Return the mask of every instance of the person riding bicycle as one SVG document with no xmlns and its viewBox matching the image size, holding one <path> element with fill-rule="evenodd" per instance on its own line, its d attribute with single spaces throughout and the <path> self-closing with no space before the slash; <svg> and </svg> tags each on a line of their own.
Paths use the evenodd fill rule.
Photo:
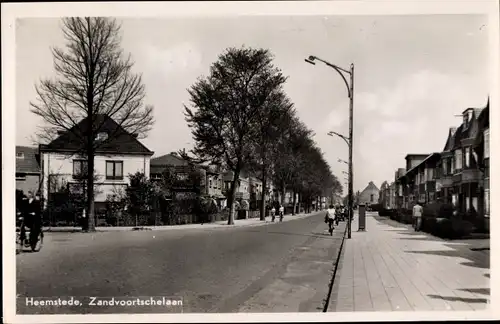
<svg viewBox="0 0 500 324">
<path fill-rule="evenodd" d="M 42 228 L 41 213 L 41 207 L 40 198 L 38 192 L 34 197 L 33 192 L 29 191 L 28 193 L 28 197 L 24 198 L 21 208 L 21 215 L 24 219 L 24 220 L 21 226 L 20 233 L 21 242 L 26 245 L 28 245 L 37 239 L 40 232 Z M 29 228 L 30 233 L 29 240 L 27 240 L 26 235 L 26 227 Z"/>
<path fill-rule="evenodd" d="M 335 209 L 333 205 L 330 205 L 328 209 L 327 210 L 325 217 L 325 223 L 327 223 L 329 228 L 329 233 L 332 235 L 334 228 L 334 222 L 336 218 L 335 212 L 336 213 Z"/>
</svg>

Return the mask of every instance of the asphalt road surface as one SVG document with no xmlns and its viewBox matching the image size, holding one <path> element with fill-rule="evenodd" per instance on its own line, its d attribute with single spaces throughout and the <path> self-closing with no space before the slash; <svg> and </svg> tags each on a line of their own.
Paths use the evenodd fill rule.
<svg viewBox="0 0 500 324">
<path fill-rule="evenodd" d="M 182 312 L 186 313 L 223 312 L 237 312 L 245 302 L 251 299 L 283 275 L 287 267 L 300 252 L 321 240 L 330 245 L 334 238 L 327 235 L 327 228 L 323 221 L 324 213 L 286 222 L 252 227 L 155 231 L 84 233 L 47 233 L 42 251 L 35 253 L 24 253 L 17 256 L 17 314 L 50 313 L 129 313 L 152 312 Z M 122 302 L 127 308 L 100 302 L 107 307 L 90 306 L 91 296 L 98 297 L 129 296 L 160 299 L 166 297 L 168 302 L 173 297 L 182 299 L 182 307 L 147 306 Z M 47 305 L 51 303 L 66 303 L 71 296 L 80 301 L 80 305 Z M 31 297 L 45 297 L 46 305 L 33 306 Z M 325 288 L 331 278 L 326 272 L 323 276 Z M 318 260 L 329 265 L 335 260 Z M 94 298 L 94 304 L 103 300 Z M 249 305 L 244 311 L 253 311 Z"/>
</svg>

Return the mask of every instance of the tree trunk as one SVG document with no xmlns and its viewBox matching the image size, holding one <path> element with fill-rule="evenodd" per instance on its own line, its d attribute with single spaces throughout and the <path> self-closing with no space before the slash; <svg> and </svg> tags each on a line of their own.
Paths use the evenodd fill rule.
<svg viewBox="0 0 500 324">
<path fill-rule="evenodd" d="M 296 193 L 297 192 L 293 191 L 293 206 L 292 215 L 295 215 L 296 213 L 296 203 L 297 205 Z"/>
<path fill-rule="evenodd" d="M 281 204 L 284 208 L 285 204 L 286 188 L 286 185 L 283 181 L 282 186 L 282 191 Z"/>
<path fill-rule="evenodd" d="M 95 227 L 94 196 L 94 153 L 89 151 L 88 158 L 87 183 L 87 203 L 86 201 L 87 209 L 87 222 L 83 222 L 84 226 L 83 230 L 93 232 L 95 231 Z M 88 150 L 91 151 L 93 150 Z"/>
<path fill-rule="evenodd" d="M 238 168 L 235 172 L 234 170 L 233 179 L 229 193 L 230 209 L 228 219 L 228 225 L 234 225 L 234 221 L 235 203 L 234 205 L 235 200 L 236 184 L 239 179 L 240 171 Z"/>
<path fill-rule="evenodd" d="M 265 221 L 266 213 L 265 215 L 266 209 L 266 194 L 267 178 L 264 172 L 262 182 L 262 192 L 260 206 L 260 219 L 261 221 Z"/>
</svg>

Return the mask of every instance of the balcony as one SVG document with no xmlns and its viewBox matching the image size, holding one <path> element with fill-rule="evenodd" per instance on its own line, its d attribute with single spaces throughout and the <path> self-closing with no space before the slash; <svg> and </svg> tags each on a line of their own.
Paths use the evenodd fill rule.
<svg viewBox="0 0 500 324">
<path fill-rule="evenodd" d="M 483 174 L 480 170 L 476 169 L 464 169 L 462 172 L 462 177 L 461 181 L 464 182 L 468 183 L 469 182 L 477 182 L 481 180 L 483 180 Z"/>
</svg>

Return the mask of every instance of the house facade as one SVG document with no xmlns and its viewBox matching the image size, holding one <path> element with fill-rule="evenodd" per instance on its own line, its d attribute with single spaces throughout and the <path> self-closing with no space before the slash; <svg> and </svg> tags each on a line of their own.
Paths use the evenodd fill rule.
<svg viewBox="0 0 500 324">
<path fill-rule="evenodd" d="M 463 113 L 463 121 L 456 131 L 454 138 L 454 143 L 452 150 L 454 161 L 454 167 L 452 179 L 453 185 L 452 202 L 462 213 L 466 213 L 472 210 L 478 211 L 480 200 L 482 204 L 481 189 L 483 182 L 483 173 L 479 167 L 479 163 L 477 154 L 473 149 L 475 145 L 476 139 L 480 132 L 478 117 L 482 109 L 468 108 Z"/>
<path fill-rule="evenodd" d="M 454 154 L 452 151 L 455 141 L 455 137 L 457 129 L 456 127 L 450 127 L 444 149 L 441 153 L 441 158 L 437 166 L 437 170 L 438 176 L 436 182 L 436 193 L 437 197 L 442 203 L 452 204 L 453 188 L 453 175 L 455 167 L 454 160 Z"/>
<path fill-rule="evenodd" d="M 33 147 L 21 146 L 16 146 L 16 190 L 19 190 L 26 194 L 31 191 L 34 194 L 40 191 L 40 178 L 41 174 L 40 167 L 40 157 L 38 153 L 38 149 Z"/>
<path fill-rule="evenodd" d="M 243 170 L 240 174 L 239 178 L 236 183 L 235 194 L 235 200 L 250 200 L 250 181 L 249 177 Z M 232 171 L 226 171 L 223 176 L 224 186 L 224 191 L 229 192 L 233 180 L 234 174 Z"/>
<path fill-rule="evenodd" d="M 96 138 L 96 147 L 94 162 L 94 181 L 95 185 L 94 192 L 95 209 L 105 208 L 107 197 L 115 195 L 126 188 L 129 183 L 128 175 L 140 172 L 149 175 L 150 159 L 153 153 L 137 140 L 136 136 L 125 131 L 112 119 L 104 115 L 98 115 L 95 123 L 100 125 Z M 50 202 L 51 194 L 59 191 L 63 188 L 67 188 L 72 192 L 81 194 L 85 185 L 88 170 L 86 158 L 80 154 L 81 148 L 80 142 L 76 137 L 78 133 L 83 134 L 87 126 L 87 122 L 85 118 L 70 131 L 62 133 L 54 140 L 48 144 L 39 146 L 42 175 L 41 176 L 41 194 L 45 201 L 45 206 Z"/>
<path fill-rule="evenodd" d="M 367 206 L 369 206 L 373 204 L 377 204 L 379 200 L 380 192 L 379 188 L 371 181 L 370 181 L 366 188 L 361 192 L 358 199 L 358 204 L 364 204 Z"/>
<path fill-rule="evenodd" d="M 441 157 L 439 153 L 433 153 L 417 163 L 413 164 L 414 166 L 404 174 L 404 178 L 407 190 L 405 192 L 404 196 L 406 204 L 404 208 L 411 209 L 416 202 L 425 203 L 429 203 L 436 200 L 436 185 L 437 173 L 436 169 Z"/>
<path fill-rule="evenodd" d="M 475 227 L 489 230 L 490 204 L 490 189 L 489 176 L 490 172 L 489 103 L 489 99 L 485 108 L 468 108 L 462 112 L 462 124 L 458 127 L 451 127 L 448 131 L 448 136 L 442 152 L 428 155 L 413 154 L 407 155 L 406 160 L 407 172 L 402 176 L 396 172 L 396 206 L 410 209 L 417 199 L 425 203 L 439 202 L 453 205 L 456 210 L 473 222 Z M 402 204 L 399 200 L 402 195 Z"/>
</svg>

